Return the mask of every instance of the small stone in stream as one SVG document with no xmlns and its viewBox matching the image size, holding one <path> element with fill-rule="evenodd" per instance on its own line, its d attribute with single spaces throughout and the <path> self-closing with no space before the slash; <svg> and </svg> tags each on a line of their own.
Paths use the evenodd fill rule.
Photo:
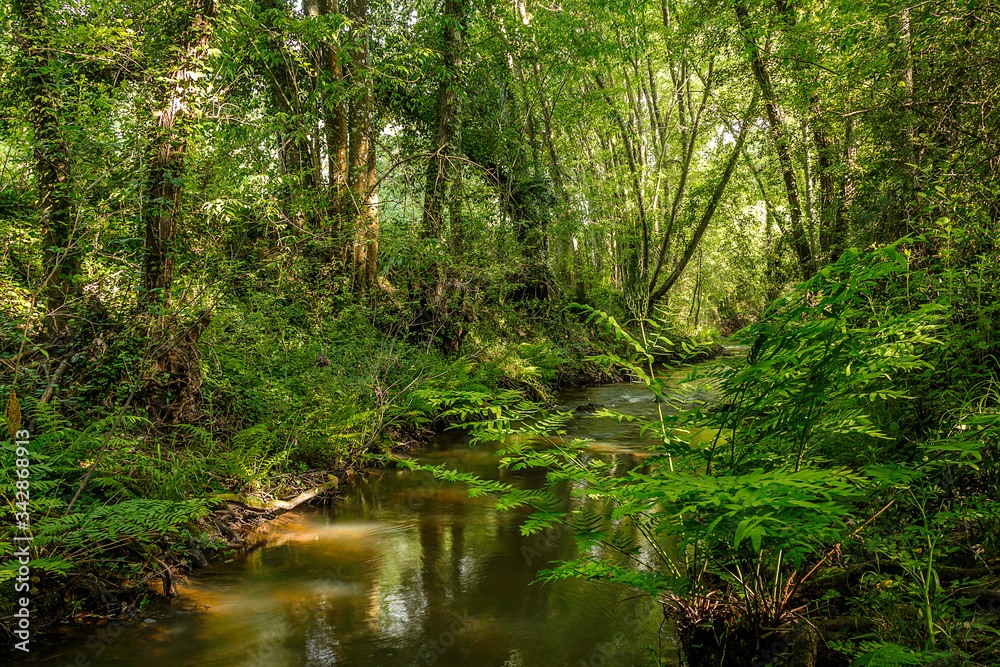
<svg viewBox="0 0 1000 667">
<path fill-rule="evenodd" d="M 591 403 L 587 403 L 589 404 L 577 406 L 574 412 L 591 413 L 595 413 L 599 408 L 604 407 Z"/>
</svg>

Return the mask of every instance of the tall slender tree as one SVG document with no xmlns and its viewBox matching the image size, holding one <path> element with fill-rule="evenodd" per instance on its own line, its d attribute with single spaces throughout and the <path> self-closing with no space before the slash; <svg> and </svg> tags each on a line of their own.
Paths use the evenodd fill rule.
<svg viewBox="0 0 1000 667">
<path fill-rule="evenodd" d="M 436 114 L 431 147 L 431 156 L 427 163 L 422 221 L 422 236 L 428 239 L 441 239 L 443 232 L 443 217 L 449 182 L 457 170 L 454 158 L 461 150 L 460 118 L 462 109 L 460 91 L 463 60 L 463 31 L 466 19 L 467 0 L 445 0 L 443 16 L 441 20 L 440 47 L 443 63 L 438 84 Z M 436 262 L 432 262 L 429 271 L 428 287 L 424 298 L 436 309 L 441 307 L 442 291 L 440 269 Z"/>
<path fill-rule="evenodd" d="M 791 244 L 797 256 L 802 277 L 809 278 L 815 273 L 816 265 L 803 221 L 803 212 L 796 173 L 792 161 L 789 131 L 768 70 L 764 62 L 762 51 L 755 38 L 758 31 L 752 31 L 750 15 L 744 0 L 736 0 L 734 7 L 737 18 L 750 55 L 751 69 L 763 99 L 773 142 L 782 173 L 789 212 L 789 219 L 792 235 Z"/>
<path fill-rule="evenodd" d="M 348 132 L 343 61 L 340 51 L 340 45 L 327 36 L 320 48 L 320 67 L 322 84 L 323 121 L 326 146 L 328 183 L 326 215 L 333 239 L 342 239 L 343 214 L 348 168 L 347 154 L 348 146 Z M 341 12 L 338 0 L 319 0 L 320 15 L 335 17 Z M 343 246 L 342 240 L 335 245 Z"/>
<path fill-rule="evenodd" d="M 351 242 L 351 251 L 347 256 L 352 258 L 353 276 L 356 289 L 363 290 L 376 286 L 379 225 L 378 208 L 376 141 L 379 131 L 376 122 L 374 92 L 375 77 L 371 60 L 369 0 L 348 0 L 348 13 L 353 26 L 351 39 L 352 55 L 347 64 L 346 73 L 351 90 L 347 121 L 349 127 L 347 177 L 347 200 L 344 204 L 345 237 Z"/>
</svg>

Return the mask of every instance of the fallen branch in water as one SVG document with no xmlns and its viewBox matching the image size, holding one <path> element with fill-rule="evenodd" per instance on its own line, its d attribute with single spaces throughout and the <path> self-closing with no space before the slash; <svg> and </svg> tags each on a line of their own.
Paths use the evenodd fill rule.
<svg viewBox="0 0 1000 667">
<path fill-rule="evenodd" d="M 339 487 L 339 480 L 335 477 L 331 476 L 326 483 L 319 485 L 301 493 L 297 496 L 289 500 L 274 500 L 267 503 L 266 505 L 268 509 L 272 510 L 276 509 L 284 511 L 289 511 L 314 498 L 330 491 L 335 490 Z"/>
<path fill-rule="evenodd" d="M 288 500 L 274 500 L 252 504 L 246 497 L 242 496 L 220 499 L 225 503 L 235 504 L 248 511 L 259 514 L 274 512 L 283 512 L 292 510 L 304 503 L 330 491 L 336 490 L 339 486 L 339 480 L 332 475 L 326 483 L 313 487 Z"/>
</svg>

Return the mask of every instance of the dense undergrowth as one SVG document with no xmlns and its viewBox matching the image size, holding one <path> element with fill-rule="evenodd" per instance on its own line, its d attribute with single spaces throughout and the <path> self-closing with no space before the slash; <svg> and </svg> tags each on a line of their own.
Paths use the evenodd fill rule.
<svg viewBox="0 0 1000 667">
<path fill-rule="evenodd" d="M 682 656 L 687 665 L 994 665 L 1000 663 L 1000 560 L 997 449 L 1000 421 L 996 345 L 996 266 L 971 236 L 964 248 L 981 252 L 958 256 L 942 239 L 908 239 L 865 254 L 853 249 L 775 302 L 766 315 L 736 337 L 750 347 L 745 362 L 716 364 L 707 374 L 718 386 L 721 402 L 692 409 L 665 410 L 660 419 L 640 423 L 654 442 L 648 463 L 625 473 L 592 456 L 584 441 L 565 442 L 560 436 L 570 416 L 521 400 L 508 400 L 486 409 L 488 419 L 464 425 L 481 441 L 529 433 L 548 440 L 540 449 L 517 437 L 500 453 L 501 465 L 511 470 L 546 469 L 548 483 L 536 491 L 443 469 L 403 462 L 470 485 L 470 494 L 494 494 L 503 508 L 534 508 L 521 530 L 532 535 L 568 523 L 577 535 L 580 556 L 549 571 L 545 578 L 577 577 L 610 579 L 658 600 L 677 629 Z M 592 314 L 632 348 L 629 356 L 603 355 L 606 360 L 630 367 L 661 397 L 669 396 L 663 377 L 651 371 L 661 323 L 652 317 L 638 336 L 621 328 L 613 317 L 594 310 Z M 570 508 L 561 503 L 556 488 L 570 482 L 578 499 Z M 453 396 L 449 408 L 461 416 L 471 409 Z M 707 429 L 713 436 L 694 445 L 690 433 Z M 596 416 L 637 419 L 601 410 Z"/>
<path fill-rule="evenodd" d="M 721 397 L 719 403 L 665 412 L 642 427 L 656 443 L 646 466 L 623 473 L 590 456 L 585 443 L 554 439 L 569 416 L 552 411 L 553 388 L 626 377 L 644 380 L 668 406 L 671 396 L 655 364 L 711 354 L 711 334 L 690 338 L 668 313 L 637 321 L 609 300 L 598 309 L 551 301 L 512 303 L 493 298 L 475 303 L 476 318 L 451 321 L 450 328 L 414 326 L 411 306 L 387 298 L 365 305 L 316 296 L 304 288 L 264 290 L 219 298 L 197 346 L 198 376 L 173 396 L 197 396 L 198 418 L 182 422 L 151 400 L 129 402 L 149 353 L 138 324 L 124 321 L 54 345 L 23 364 L 20 391 L 22 422 L 31 433 L 32 596 L 38 609 L 63 610 L 47 618 L 106 617 L 136 610 L 170 570 L 191 567 L 232 541 L 210 511 L 231 501 L 250 506 L 293 495 L 334 475 L 384 462 L 395 445 L 412 443 L 430 429 L 466 425 L 482 440 L 525 432 L 550 438 L 551 449 L 515 444 L 503 454 L 503 466 L 548 468 L 548 487 L 527 491 L 441 469 L 437 475 L 498 496 L 505 507 L 531 506 L 538 510 L 522 528 L 528 534 L 566 522 L 578 536 L 581 557 L 550 570 L 548 578 L 575 576 L 609 579 L 656 598 L 677 629 L 685 658 L 690 665 L 767 664 L 804 665 L 991 665 L 997 662 L 1000 563 L 997 450 L 997 270 L 989 241 L 970 235 L 909 239 L 865 254 L 854 249 L 778 299 L 761 319 L 736 336 L 750 348 L 745 362 L 727 360 L 708 371 Z M 13 578 L 17 503 L 3 505 L 2 577 Z M 570 482 L 587 500 L 575 509 L 558 505 L 551 489 Z M 7 466 L 0 477 L 0 493 L 15 501 L 16 469 Z M 26 324 L 15 311 L 1 325 L 15 334 Z M 692 446 L 691 431 L 715 434 Z M 597 416 L 633 419 L 603 410 Z"/>
<path fill-rule="evenodd" d="M 196 419 L 181 420 L 151 398 L 141 398 L 149 343 L 142 338 L 140 323 L 122 320 L 57 344 L 18 371 L 22 428 L 29 429 L 31 465 L 32 597 L 38 619 L 105 617 L 134 611 L 152 594 L 172 589 L 169 573 L 204 564 L 206 557 L 233 547 L 235 535 L 210 512 L 232 502 L 252 507 L 292 496 L 327 479 L 383 463 L 389 450 L 414 443 L 446 420 L 438 406 L 421 397 L 429 391 L 490 394 L 505 389 L 547 404 L 557 387 L 623 377 L 621 369 L 608 369 L 584 358 L 613 341 L 562 304 L 487 304 L 474 322 L 465 322 L 460 344 L 443 349 L 441 332 L 407 326 L 408 309 L 388 303 L 365 306 L 315 298 L 305 290 L 256 291 L 219 300 L 197 346 L 198 376 L 172 379 L 189 383 L 167 397 L 193 396 L 197 401 Z M 6 465 L 0 475 L 0 491 L 6 500 L 0 514 L 0 582 L 14 578 L 19 564 L 14 557 L 16 468 Z M 62 358 L 70 365 L 51 401 L 41 401 Z M 14 586 L 4 586 L 3 614 L 9 622 Z M 25 324 L 9 314 L 3 325 L 15 334 Z M 5 456 L 14 457 L 16 444 L 9 440 Z M 15 336 L 4 355 L 17 353 Z M 159 386 L 173 387 L 168 373 Z"/>
</svg>

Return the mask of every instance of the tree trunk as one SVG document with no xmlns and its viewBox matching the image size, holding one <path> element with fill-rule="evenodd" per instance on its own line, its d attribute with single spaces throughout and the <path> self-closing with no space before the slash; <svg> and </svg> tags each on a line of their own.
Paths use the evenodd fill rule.
<svg viewBox="0 0 1000 667">
<path fill-rule="evenodd" d="M 300 83 L 304 85 L 310 82 L 304 76 L 295 54 L 289 53 L 289 37 L 283 24 L 275 20 L 274 12 L 288 14 L 289 8 L 285 0 L 260 0 L 260 8 L 264 14 L 262 22 L 269 35 L 269 48 L 276 58 L 264 59 L 263 68 L 268 79 L 272 103 L 277 114 L 275 121 L 279 127 L 278 136 L 277 158 L 284 181 L 281 191 L 281 215 L 301 228 L 309 216 L 314 224 L 317 218 L 307 197 L 315 190 L 317 182 L 317 156 L 303 129 L 306 124 L 301 100 L 310 90 L 300 91 Z M 314 16 L 319 11 L 314 0 L 305 0 L 303 11 Z"/>
<path fill-rule="evenodd" d="M 702 118 L 710 92 L 714 69 L 714 59 L 710 59 L 708 72 L 704 82 L 704 91 L 697 111 L 688 108 L 688 113 L 684 112 L 684 107 L 690 104 L 690 94 L 685 95 L 684 88 L 685 82 L 681 81 L 678 76 L 672 74 L 675 87 L 676 98 L 680 116 L 681 129 L 680 133 L 682 157 L 683 161 L 680 174 L 660 248 L 655 269 L 649 280 L 649 294 L 656 292 L 656 284 L 668 257 L 674 228 L 684 197 Z M 686 117 L 691 119 L 691 127 L 685 127 Z M 682 67 L 681 73 L 686 73 L 686 67 Z M 673 74 L 676 68 L 670 67 Z"/>
<path fill-rule="evenodd" d="M 520 95 L 523 106 L 523 111 L 525 119 L 525 128 L 527 132 L 529 145 L 532 150 L 532 169 L 534 174 L 538 176 L 541 162 L 539 145 L 535 129 L 534 118 L 534 114 L 520 57 L 516 60 L 511 57 L 518 79 L 520 86 Z"/>
<path fill-rule="evenodd" d="M 543 134 L 545 146 L 549 157 L 549 176 L 554 186 L 559 204 L 557 208 L 560 218 L 560 223 L 558 227 L 558 237 L 555 241 L 556 255 L 556 276 L 566 285 L 572 285 L 576 281 L 581 280 L 579 276 L 574 277 L 574 273 L 578 264 L 572 236 L 567 230 L 570 224 L 567 212 L 569 203 L 562 174 L 562 168 L 554 141 L 552 122 L 553 110 L 543 94 L 540 103 L 543 122 Z M 536 65 L 536 76 L 540 76 L 540 70 Z"/>
<path fill-rule="evenodd" d="M 625 122 L 608 93 L 607 88 L 599 74 L 594 73 L 593 77 L 619 128 L 635 192 L 636 204 L 638 211 L 642 239 L 641 260 L 641 274 L 643 278 L 647 275 L 649 262 L 649 225 L 647 220 L 643 195 L 643 190 L 633 148 Z"/>
<path fill-rule="evenodd" d="M 175 267 L 179 209 L 189 129 L 188 119 L 192 114 L 195 90 L 203 74 L 199 69 L 206 59 L 216 12 L 215 0 L 187 0 L 180 7 L 180 15 L 173 33 L 173 59 L 156 93 L 155 125 L 149 146 L 150 164 L 147 192 L 141 212 L 145 232 L 144 299 L 147 305 L 167 305 Z"/>
<path fill-rule="evenodd" d="M 759 48 L 747 37 L 752 55 L 751 68 L 764 102 L 772 137 L 783 175 L 788 205 L 792 236 L 792 246 L 798 259 L 803 279 L 808 279 L 815 271 L 815 263 L 802 220 L 802 208 L 799 196 L 797 180 L 792 162 L 788 139 L 788 133 L 777 101 L 772 83 L 763 61 Z M 743 32 L 748 33 L 750 28 L 748 11 L 743 1 L 739 0 L 735 4 L 735 12 Z"/>
<path fill-rule="evenodd" d="M 746 138 L 757 104 L 760 92 L 756 91 L 744 116 L 736 142 L 727 164 L 725 171 L 717 183 L 710 200 L 697 227 L 682 256 L 673 271 L 659 288 L 654 289 L 655 285 L 651 285 L 648 310 L 652 310 L 655 305 L 670 289 L 680 277 L 694 253 L 704 233 L 712 219 L 734 171 L 744 145 Z"/>
<path fill-rule="evenodd" d="M 348 194 L 350 201 L 345 203 L 345 238 L 350 239 L 353 261 L 353 272 L 355 288 L 361 291 L 375 286 L 377 275 L 378 223 L 378 204 L 375 141 L 377 131 L 375 122 L 373 80 L 371 69 L 368 29 L 368 0 L 349 0 L 350 19 L 354 22 L 355 55 L 348 65 L 348 77 L 352 86 L 361 90 L 353 95 L 348 114 L 349 131 L 348 152 Z"/>
<path fill-rule="evenodd" d="M 636 141 L 633 145 L 635 151 L 634 158 L 637 165 L 643 170 L 645 166 L 646 142 L 645 125 L 639 99 L 641 92 L 635 89 L 626 67 L 622 71 L 625 81 L 626 96 L 628 100 L 632 116 L 634 120 L 632 124 L 635 129 Z M 636 66 L 634 69 L 637 75 L 638 71 Z M 636 80 L 641 83 L 641 77 Z"/>
<path fill-rule="evenodd" d="M 836 150 L 828 135 L 818 102 L 818 97 L 814 96 L 811 106 L 812 116 L 813 141 L 817 149 L 817 167 L 819 171 L 820 197 L 820 244 L 823 251 L 830 260 L 836 260 L 844 248 L 846 229 L 842 229 L 838 218 L 841 214 L 841 206 L 838 199 L 834 173 L 836 158 Z"/>
<path fill-rule="evenodd" d="M 460 264 L 464 259 L 466 250 L 465 227 L 465 221 L 463 211 L 465 193 L 461 166 L 455 165 L 452 176 L 452 185 L 450 191 L 450 197 L 449 208 L 451 251 L 452 258 L 456 264 Z"/>
<path fill-rule="evenodd" d="M 323 73 L 324 123 L 328 168 L 328 183 L 326 216 L 330 224 L 331 233 L 338 257 L 343 263 L 346 259 L 339 250 L 345 246 L 342 217 L 348 169 L 347 156 L 348 135 L 347 116 L 343 103 L 344 89 L 343 73 L 337 45 L 328 41 L 321 46 L 321 65 Z M 325 16 L 340 13 L 338 0 L 319 0 L 319 12 Z"/>
<path fill-rule="evenodd" d="M 448 181 L 455 170 L 451 157 L 459 152 L 461 103 L 457 92 L 461 84 L 461 71 L 463 63 L 463 28 L 467 11 L 466 0 L 445 0 L 441 38 L 444 63 L 441 79 L 438 86 L 436 121 L 431 147 L 432 155 L 427 164 L 422 222 L 422 234 L 424 238 L 441 240 L 443 231 L 442 221 L 446 198 Z M 437 263 L 433 262 L 428 268 L 428 287 L 424 297 L 428 305 L 437 310 L 442 306 L 442 289 L 440 272 Z"/>
<path fill-rule="evenodd" d="M 21 25 L 16 38 L 28 64 L 25 92 L 29 105 L 28 117 L 32 126 L 34 168 L 38 190 L 38 206 L 44 239 L 43 262 L 47 280 L 43 291 L 47 310 L 46 323 L 50 334 L 57 334 L 67 329 L 72 302 L 78 300 L 82 293 L 79 283 L 73 279 L 79 272 L 81 260 L 80 243 L 81 235 L 74 196 L 69 145 L 61 130 L 63 100 L 58 80 L 58 65 L 54 52 L 48 48 L 48 23 L 41 0 L 14 0 L 13 7 Z"/>
<path fill-rule="evenodd" d="M 848 230 L 848 216 L 852 206 L 855 194 L 854 171 L 854 165 L 857 152 L 857 148 L 854 143 L 854 119 L 849 116 L 844 119 L 844 143 L 841 161 L 843 168 L 843 174 L 841 179 L 837 211 L 835 215 L 835 235 L 841 239 L 839 249 L 841 253 L 846 247 L 846 238 Z"/>
<path fill-rule="evenodd" d="M 793 65 L 803 101 L 808 98 L 808 125 L 812 132 L 812 138 L 816 151 L 816 166 L 819 183 L 819 246 L 821 255 L 833 261 L 839 256 L 846 243 L 846 222 L 843 218 L 843 207 L 839 198 L 834 171 L 836 167 L 836 149 L 830 136 L 829 125 L 823 111 L 819 93 L 807 90 L 814 80 L 813 74 L 807 70 L 803 61 L 795 61 Z M 788 29 L 793 28 L 797 22 L 794 11 L 785 0 L 775 0 L 775 4 Z M 808 59 L 819 59 L 812 46 L 806 45 Z M 792 38 L 790 31 L 787 37 Z"/>
<path fill-rule="evenodd" d="M 666 139 L 666 126 L 661 117 L 659 106 L 658 92 L 650 58 L 646 57 L 646 63 L 649 85 L 650 101 L 658 138 L 661 145 L 665 143 Z"/>
</svg>

